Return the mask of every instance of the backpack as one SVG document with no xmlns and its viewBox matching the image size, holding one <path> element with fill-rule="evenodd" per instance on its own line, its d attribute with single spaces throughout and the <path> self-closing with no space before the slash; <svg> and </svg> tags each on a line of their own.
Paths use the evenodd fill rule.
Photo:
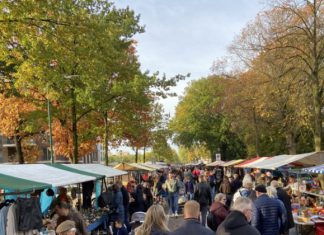
<svg viewBox="0 0 324 235">
<path fill-rule="evenodd" d="M 181 181 L 178 180 L 177 185 L 178 190 L 179 194 L 180 195 L 184 195 L 185 193 L 185 184 Z"/>
<path fill-rule="evenodd" d="M 207 224 L 210 229 L 216 232 L 218 226 L 216 217 L 212 212 L 211 214 L 210 210 L 207 216 Z"/>
</svg>

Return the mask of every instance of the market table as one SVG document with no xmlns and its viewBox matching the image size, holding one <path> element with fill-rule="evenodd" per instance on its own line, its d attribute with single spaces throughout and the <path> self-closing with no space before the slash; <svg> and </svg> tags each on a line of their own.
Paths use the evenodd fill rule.
<svg viewBox="0 0 324 235">
<path fill-rule="evenodd" d="M 109 227 L 108 226 L 109 215 L 108 214 L 104 214 L 98 219 L 97 219 L 93 222 L 87 226 L 87 231 L 90 232 L 91 232 L 97 229 L 101 226 L 103 226 L 104 231 L 105 230 Z"/>
<path fill-rule="evenodd" d="M 297 220 L 298 215 L 297 214 L 293 214 L 294 221 L 296 229 L 297 235 L 308 235 L 315 231 L 315 224 L 314 222 L 310 220 L 307 222 L 301 222 Z"/>
<path fill-rule="evenodd" d="M 298 217 L 299 216 L 295 213 L 294 212 L 293 216 L 297 234 L 304 235 L 313 234 L 311 233 L 316 231 L 316 234 L 324 234 L 324 233 L 321 232 L 324 231 L 324 227 L 323 229 L 324 224 L 324 220 L 320 219 L 316 216 L 314 216 L 309 220 L 306 222 L 302 222 L 297 219 Z"/>
</svg>

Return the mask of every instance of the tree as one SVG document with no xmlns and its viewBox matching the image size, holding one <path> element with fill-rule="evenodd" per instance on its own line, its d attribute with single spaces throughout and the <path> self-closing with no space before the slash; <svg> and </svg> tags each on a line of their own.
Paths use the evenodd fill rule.
<svg viewBox="0 0 324 235">
<path fill-rule="evenodd" d="M 270 9 L 259 14 L 255 21 L 245 28 L 233 47 L 233 51 L 249 66 L 255 58 L 264 53 L 274 55 L 278 63 L 284 63 L 286 68 L 286 73 L 290 73 L 298 74 L 298 76 L 291 76 L 292 82 L 300 84 L 305 90 L 309 90 L 312 98 L 312 108 L 311 112 L 313 120 L 314 140 L 314 146 L 316 151 L 320 151 L 322 143 L 322 115 L 321 111 L 323 106 L 323 89 L 324 85 L 323 74 L 324 57 L 323 56 L 324 48 L 323 25 L 324 21 L 323 12 L 324 6 L 323 1 L 317 0 L 309 1 L 287 0 L 272 1 L 273 4 Z"/>
<path fill-rule="evenodd" d="M 226 159 L 232 159 L 246 154 L 245 147 L 241 140 L 239 142 L 239 137 L 232 132 L 231 128 L 231 124 L 225 112 L 226 88 L 228 84 L 227 80 L 217 76 L 212 76 L 192 82 L 186 90 L 184 97 L 181 100 L 176 109 L 176 114 L 170 125 L 171 130 L 175 133 L 175 142 L 188 148 L 195 144 L 200 145 L 205 145 L 210 152 L 212 160 L 220 147 L 223 158 Z"/>
</svg>

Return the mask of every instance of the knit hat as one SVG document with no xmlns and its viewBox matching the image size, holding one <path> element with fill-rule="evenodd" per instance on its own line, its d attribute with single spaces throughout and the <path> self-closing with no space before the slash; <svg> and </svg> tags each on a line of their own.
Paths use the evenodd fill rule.
<svg viewBox="0 0 324 235">
<path fill-rule="evenodd" d="M 263 185 L 258 185 L 255 187 L 255 191 L 262 193 L 267 193 L 266 187 Z"/>
<path fill-rule="evenodd" d="M 63 222 L 57 227 L 56 232 L 57 233 L 61 233 L 66 232 L 74 228 L 75 228 L 75 222 L 70 220 L 67 220 Z"/>
</svg>

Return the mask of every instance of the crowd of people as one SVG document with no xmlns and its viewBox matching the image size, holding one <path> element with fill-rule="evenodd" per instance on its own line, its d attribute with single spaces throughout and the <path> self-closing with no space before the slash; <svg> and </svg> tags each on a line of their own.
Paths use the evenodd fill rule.
<svg viewBox="0 0 324 235">
<path fill-rule="evenodd" d="M 274 177 L 269 173 L 256 172 L 241 174 L 237 173 L 232 176 L 223 172 L 222 168 L 209 170 L 196 168 L 171 168 L 151 174 L 151 173 L 140 175 L 137 181 L 132 177 L 125 186 L 120 182 L 109 185 L 106 191 L 98 198 L 99 206 L 114 211 L 116 215 L 112 231 L 113 235 L 125 235 L 130 233 L 136 235 L 163 235 L 210 234 L 223 235 L 250 234 L 275 235 L 288 234 L 290 228 L 294 227 L 291 204 L 291 196 L 295 186 L 293 178 L 285 184 L 279 177 Z M 87 234 L 81 218 L 64 200 L 56 205 L 56 211 L 60 216 L 58 220 L 62 225 L 58 224 L 58 229 L 67 225 L 67 227 L 74 225 L 72 234 Z M 168 228 L 168 219 L 178 216 L 183 214 L 184 222 L 181 227 L 173 231 Z M 145 212 L 145 219 L 136 225 L 130 223 L 133 214 Z"/>
</svg>

